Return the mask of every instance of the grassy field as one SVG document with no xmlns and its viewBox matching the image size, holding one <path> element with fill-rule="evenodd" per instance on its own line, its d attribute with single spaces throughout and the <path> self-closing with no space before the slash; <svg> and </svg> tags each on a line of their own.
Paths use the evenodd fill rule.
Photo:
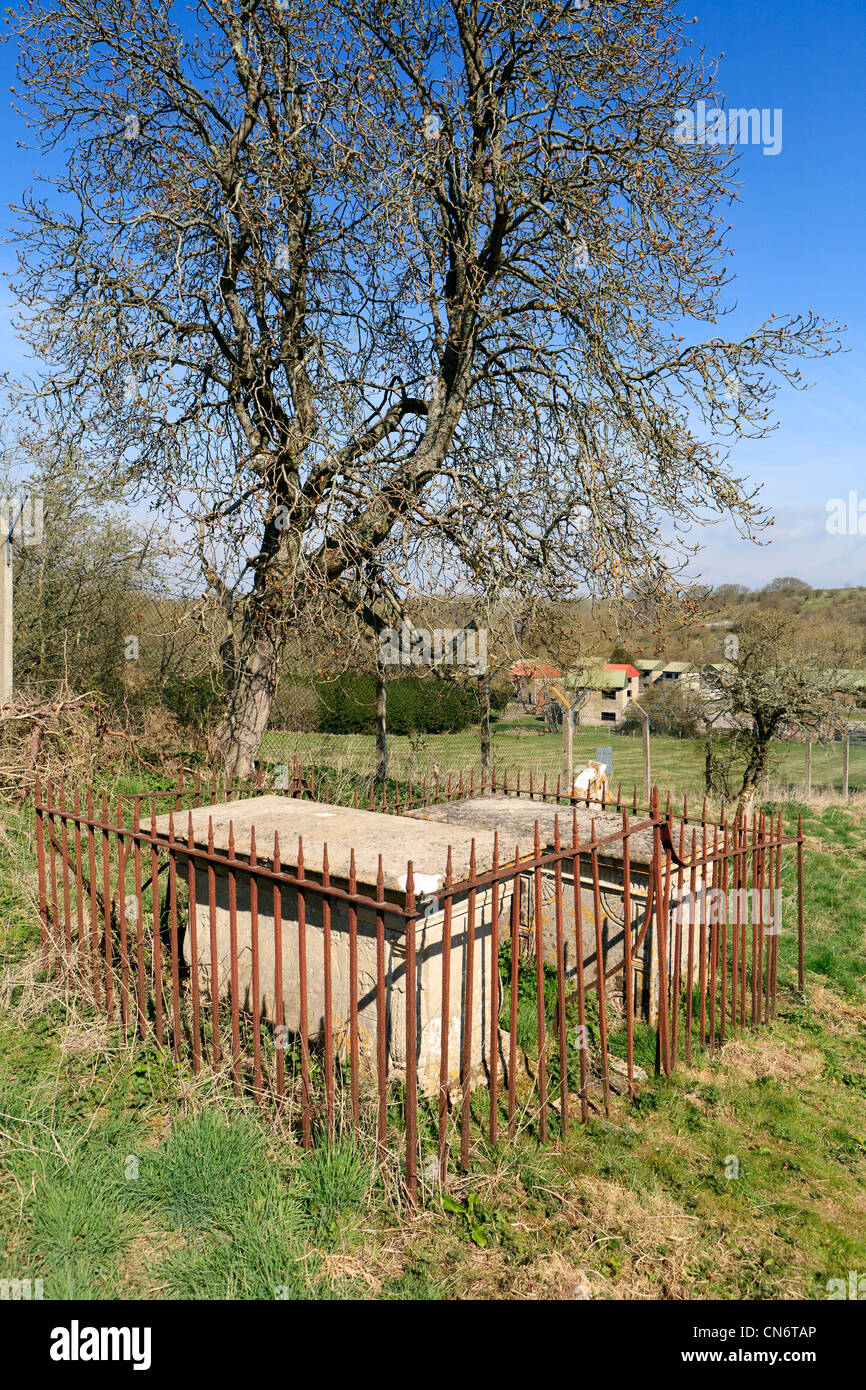
<svg viewBox="0 0 866 1390">
<path fill-rule="evenodd" d="M 795 941 L 782 937 L 778 1022 L 757 1034 L 730 1040 L 716 1057 L 679 1071 L 669 1086 L 650 1078 L 633 1104 L 618 1098 L 608 1121 L 598 1115 L 558 1143 L 542 1146 L 525 1137 L 494 1151 L 477 1140 L 471 1176 L 451 1175 L 444 1194 L 426 1183 L 421 1211 L 410 1213 L 402 1206 L 397 1161 L 378 1161 L 369 1148 L 343 1143 L 304 1154 L 290 1132 L 245 1102 L 233 1100 L 224 1079 L 199 1078 L 152 1048 L 130 1048 L 38 973 L 31 830 L 27 814 L 4 813 L 0 829 L 3 982 L 0 1009 L 0 1278 L 43 1278 L 46 1298 L 675 1298 L 825 1298 L 827 1280 L 866 1269 L 866 1005 L 864 933 L 866 811 L 859 807 L 805 809 L 807 1000 L 793 990 Z"/>
<path fill-rule="evenodd" d="M 290 763 L 295 755 L 302 762 L 333 771 L 337 775 L 360 772 L 369 776 L 375 767 L 374 736 L 297 733 L 275 730 L 266 734 L 259 752 L 264 761 Z M 393 778 L 428 776 L 437 762 L 441 778 L 480 766 L 479 730 L 469 729 L 458 734 L 426 735 L 418 738 L 396 735 L 388 736 L 388 773 Z M 499 767 L 549 775 L 554 781 L 561 770 L 562 745 L 559 735 L 501 724 L 494 729 L 492 757 Z M 703 796 L 705 751 L 701 740 L 652 736 L 651 741 L 651 778 L 665 791 L 673 789 Z M 574 738 L 574 759 L 577 766 L 595 757 L 598 746 L 605 745 L 613 748 L 614 785 L 620 781 L 625 789 L 643 785 L 642 739 L 601 729 L 577 729 Z M 804 746 L 780 741 L 773 745 L 771 757 L 771 788 L 798 788 L 804 783 Z M 842 787 L 842 744 L 814 746 L 812 758 L 813 789 Z M 866 790 L 866 741 L 851 744 L 849 782 L 851 791 Z"/>
</svg>

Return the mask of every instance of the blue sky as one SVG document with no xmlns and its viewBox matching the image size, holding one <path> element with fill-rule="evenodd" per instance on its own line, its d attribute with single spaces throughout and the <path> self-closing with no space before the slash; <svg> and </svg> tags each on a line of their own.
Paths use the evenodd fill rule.
<svg viewBox="0 0 866 1390">
<path fill-rule="evenodd" d="M 763 498 L 777 517 L 770 544 L 757 547 L 738 538 L 724 522 L 702 531 L 703 551 L 692 572 L 713 583 L 731 580 L 756 586 L 777 575 L 794 574 L 816 585 L 866 584 L 866 295 L 864 227 L 866 168 L 859 107 L 866 57 L 866 7 L 861 0 L 839 0 L 831 5 L 794 0 L 731 0 L 704 6 L 699 1 L 685 11 L 698 15 L 691 32 L 710 54 L 724 53 L 718 83 L 729 107 L 782 108 L 782 149 L 776 157 L 762 154 L 760 147 L 745 147 L 740 162 L 741 201 L 731 211 L 735 310 L 722 324 L 726 332 L 745 333 L 771 315 L 810 309 L 848 324 L 847 353 L 805 366 L 813 390 L 802 393 L 784 389 L 777 400 L 778 430 L 765 441 L 742 443 L 734 457 L 738 470 L 764 486 Z M 16 200 L 34 177 L 35 155 L 15 147 L 24 134 L 8 107 L 4 119 L 0 190 L 4 206 Z M 830 535 L 826 526 L 828 501 L 853 493 L 864 503 L 864 535 Z M 19 367 L 21 350 L 11 330 L 9 294 L 0 292 L 0 372 Z M 0 79 L 6 92 L 14 80 L 14 55 L 6 44 L 0 48 Z M 0 245 L 0 271 L 13 268 L 12 249 Z"/>
<path fill-rule="evenodd" d="M 707 530 L 698 568 L 706 578 L 756 584 L 780 574 L 795 574 L 816 585 L 866 584 L 866 536 L 828 535 L 826 503 L 855 491 L 866 502 L 866 297 L 864 223 L 866 164 L 856 111 L 866 57 L 866 9 L 861 0 L 840 0 L 832 5 L 794 0 L 730 0 L 693 9 L 699 21 L 692 31 L 711 54 L 724 52 L 718 81 L 728 106 L 783 109 L 783 147 L 777 156 L 764 156 L 758 148 L 745 147 L 739 166 L 740 199 L 730 215 L 737 308 L 725 324 L 743 333 L 770 314 L 811 309 L 847 324 L 847 354 L 808 364 L 805 373 L 815 388 L 807 392 L 782 391 L 777 401 L 778 430 L 765 441 L 744 443 L 734 456 L 740 471 L 765 484 L 763 495 L 777 517 L 771 544 L 759 548 L 737 540 L 731 527 L 720 525 Z"/>
</svg>

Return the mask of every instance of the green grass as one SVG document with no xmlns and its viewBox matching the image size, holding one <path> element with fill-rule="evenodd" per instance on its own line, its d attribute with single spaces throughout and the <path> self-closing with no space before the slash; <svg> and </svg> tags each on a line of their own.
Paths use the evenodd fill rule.
<svg viewBox="0 0 866 1390">
<path fill-rule="evenodd" d="M 364 1206 L 370 1188 L 371 1174 L 362 1154 L 349 1139 L 315 1148 L 306 1159 L 297 1191 L 297 1199 L 308 1229 L 316 1243 L 331 1248 L 339 1246 L 352 1228 Z"/>
<path fill-rule="evenodd" d="M 259 755 L 265 762 L 290 764 L 295 756 L 304 764 L 332 770 L 337 777 L 352 773 L 370 776 L 375 766 L 375 741 L 372 735 L 336 735 L 272 730 L 264 735 Z M 403 780 L 431 775 L 434 763 L 438 763 L 441 779 L 480 766 L 480 736 L 477 727 L 455 734 L 430 735 L 412 739 L 406 736 L 388 735 L 388 775 Z M 561 771 L 562 745 L 560 736 L 546 732 L 539 721 L 526 721 L 534 727 L 496 726 L 492 734 L 492 760 L 500 767 L 549 776 L 553 784 Z M 704 795 L 705 751 L 702 740 L 651 737 L 651 778 L 663 789 L 698 796 Z M 574 761 L 577 766 L 596 757 L 597 747 L 613 747 L 613 785 L 643 788 L 642 738 L 601 729 L 576 729 L 574 739 Z M 795 788 L 804 784 L 804 745 L 777 741 L 771 750 L 771 784 Z M 842 787 L 842 744 L 814 746 L 812 758 L 812 780 L 814 789 Z M 866 789 L 866 741 L 851 744 L 849 782 L 851 792 Z"/>
<path fill-rule="evenodd" d="M 205 1232 L 220 1228 L 225 1211 L 244 1206 L 253 1210 L 275 1200 L 273 1164 L 269 1161 L 262 1131 L 242 1114 L 231 1124 L 223 1112 L 205 1109 L 175 1126 L 159 1149 L 146 1151 L 136 1163 L 136 1179 L 129 1189 L 135 1201 L 160 1210 L 170 1223 L 190 1232 Z"/>
<path fill-rule="evenodd" d="M 428 1179 L 420 1212 L 408 1214 L 399 1193 L 396 1162 L 378 1160 L 371 1145 L 338 1143 L 304 1153 L 285 1124 L 152 1048 L 121 1048 L 97 1018 L 75 1008 L 26 969 L 34 943 L 32 836 L 27 815 L 3 814 L 4 856 L 0 882 L 4 961 L 14 985 L 0 1012 L 0 1278 L 43 1278 L 46 1298 L 425 1298 L 572 1297 L 581 1286 L 593 1297 L 754 1299 L 826 1297 L 826 1281 L 866 1267 L 866 1151 L 862 1120 L 866 1098 L 865 816 L 859 808 L 803 808 L 806 848 L 806 1001 L 795 994 L 795 936 L 781 938 L 779 1019 L 771 1027 L 733 1039 L 714 1058 L 702 1057 L 665 1084 L 650 1076 L 633 1104 L 616 1098 L 609 1118 L 573 1126 L 566 1141 L 543 1146 L 527 1135 L 493 1152 L 479 1129 L 473 1132 L 470 1176 L 449 1172 L 447 1204 Z M 527 1050 L 535 1045 L 534 970 L 521 975 L 517 1029 Z M 638 1032 L 636 1060 L 651 1068 L 652 1035 Z M 789 868 L 783 885 L 789 921 L 793 882 Z M 799 808 L 788 806 L 785 821 L 792 828 Z"/>
</svg>

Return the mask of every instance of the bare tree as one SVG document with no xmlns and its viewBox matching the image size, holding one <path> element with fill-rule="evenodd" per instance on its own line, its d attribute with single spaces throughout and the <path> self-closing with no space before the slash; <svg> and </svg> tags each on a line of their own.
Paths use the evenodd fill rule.
<svg viewBox="0 0 866 1390">
<path fill-rule="evenodd" d="M 726 457 L 730 441 L 766 432 L 779 379 L 798 384 L 797 359 L 831 350 L 826 326 L 812 315 L 770 320 L 738 342 L 717 333 L 692 345 L 672 326 L 689 319 L 716 324 L 726 281 L 724 204 L 733 194 L 730 150 L 676 140 L 676 111 L 714 97 L 714 67 L 691 54 L 672 0 L 528 4 L 514 0 L 204 0 L 178 24 L 165 0 L 30 0 L 19 12 L 20 98 L 40 152 L 55 152 L 54 191 L 27 194 L 20 219 L 22 326 L 49 366 L 27 384 L 34 409 L 49 400 L 60 431 L 91 455 L 94 470 L 125 479 L 188 523 L 190 543 L 231 618 L 225 651 L 230 690 L 219 746 L 231 772 L 248 772 L 269 714 L 286 634 L 334 601 L 387 613 L 380 576 L 402 591 L 435 574 L 438 584 L 483 581 L 486 594 L 648 593 L 672 602 L 691 524 L 709 511 L 731 514 L 748 534 L 767 520 Z M 662 549 L 660 519 L 668 518 L 675 543 Z"/>
<path fill-rule="evenodd" d="M 173 552 L 170 538 L 131 519 L 121 496 L 95 496 L 91 480 L 83 476 L 73 452 L 50 450 L 38 439 L 22 434 L 8 447 L 6 477 L 0 469 L 0 493 L 27 495 L 32 506 L 39 506 L 40 537 L 30 546 L 15 548 L 15 684 L 46 697 L 62 684 L 79 693 L 95 690 L 117 701 L 136 689 L 146 689 L 152 697 L 167 681 L 203 663 L 204 647 L 199 635 L 197 605 L 169 588 L 167 577 Z"/>
<path fill-rule="evenodd" d="M 768 769 L 771 743 L 782 734 L 802 733 L 814 739 L 845 723 L 850 712 L 849 687 L 852 674 L 851 665 L 859 650 L 856 640 L 841 624 L 831 628 L 770 611 L 759 613 L 742 621 L 735 629 L 737 644 L 736 659 L 708 668 L 704 675 L 708 701 L 714 712 L 728 714 L 735 726 L 730 752 L 745 757 L 738 797 L 742 806 L 751 804 Z M 714 768 L 727 787 L 730 768 Z"/>
</svg>

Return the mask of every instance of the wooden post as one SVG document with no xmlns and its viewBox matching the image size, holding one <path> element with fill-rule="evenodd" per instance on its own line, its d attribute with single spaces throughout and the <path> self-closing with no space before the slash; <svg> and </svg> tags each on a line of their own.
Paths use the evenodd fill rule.
<svg viewBox="0 0 866 1390">
<path fill-rule="evenodd" d="M 632 700 L 631 705 L 638 713 L 642 721 L 643 765 L 644 775 L 644 802 L 649 805 L 651 794 L 651 768 L 650 745 L 650 720 L 648 715 L 637 700 Z"/>
<path fill-rule="evenodd" d="M 806 741 L 805 754 L 805 795 L 807 798 L 811 795 L 812 785 L 812 739 Z"/>
<path fill-rule="evenodd" d="M 843 753 L 843 780 L 842 795 L 845 802 L 849 801 L 849 783 L 850 761 L 850 731 L 846 729 L 844 738 Z"/>
<path fill-rule="evenodd" d="M 798 922 L 798 990 L 803 995 L 805 991 L 804 934 L 804 838 L 801 812 L 798 817 L 797 838 L 797 900 Z"/>
<path fill-rule="evenodd" d="M 563 782 L 570 796 L 573 784 L 573 746 L 574 712 L 573 706 L 564 706 L 562 717 L 563 741 Z"/>
</svg>

